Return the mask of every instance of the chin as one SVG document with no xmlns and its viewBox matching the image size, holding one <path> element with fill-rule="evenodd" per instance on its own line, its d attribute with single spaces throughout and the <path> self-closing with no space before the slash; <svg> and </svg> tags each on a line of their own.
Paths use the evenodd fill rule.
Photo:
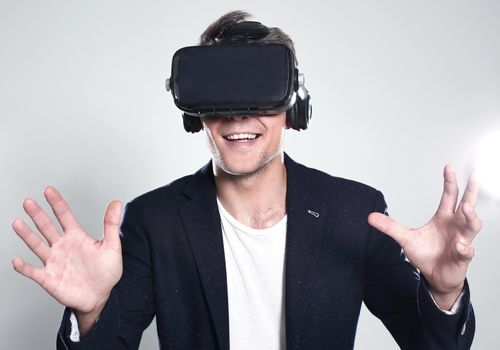
<svg viewBox="0 0 500 350">
<path fill-rule="evenodd" d="M 260 157 L 249 159 L 245 157 L 239 157 L 236 159 L 228 159 L 220 158 L 215 160 L 214 165 L 219 169 L 225 173 L 230 175 L 237 176 L 248 176 L 253 175 L 266 168 L 272 160 L 276 158 L 276 155 L 270 156 L 261 155 Z"/>
<path fill-rule="evenodd" d="M 254 174 L 263 167 L 265 166 L 265 164 L 261 165 L 262 164 L 253 164 L 238 162 L 221 162 L 215 165 L 225 173 L 230 175 L 237 176 L 246 176 Z"/>
</svg>

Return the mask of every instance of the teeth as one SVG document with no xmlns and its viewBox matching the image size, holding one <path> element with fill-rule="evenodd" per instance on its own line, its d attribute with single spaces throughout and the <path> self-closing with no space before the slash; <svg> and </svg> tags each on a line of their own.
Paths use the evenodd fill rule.
<svg viewBox="0 0 500 350">
<path fill-rule="evenodd" d="M 235 134 L 229 135 L 225 137 L 228 140 L 252 140 L 256 138 L 257 136 L 257 134 L 242 133 L 240 134 Z"/>
</svg>

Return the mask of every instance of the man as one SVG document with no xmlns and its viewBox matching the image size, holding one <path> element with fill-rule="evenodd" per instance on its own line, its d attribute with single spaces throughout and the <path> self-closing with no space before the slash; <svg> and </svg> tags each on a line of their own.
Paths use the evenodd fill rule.
<svg viewBox="0 0 500 350">
<path fill-rule="evenodd" d="M 437 212 L 427 224 L 418 229 L 407 229 L 385 215 L 386 205 L 381 193 L 365 185 L 331 176 L 296 163 L 283 152 L 284 130 L 294 126 L 293 117 L 287 110 L 271 115 L 238 114 L 222 116 L 184 117 L 191 131 L 197 131 L 190 123 L 199 123 L 205 133 L 212 156 L 211 162 L 197 172 L 137 198 L 127 205 L 120 231 L 121 203 L 110 202 L 105 214 L 103 240 L 96 241 L 85 233 L 56 189 L 49 187 L 44 193 L 65 233 L 60 235 L 48 216 L 33 199 L 24 200 L 24 208 L 48 243 L 36 236 L 20 218 L 13 222 L 13 229 L 46 266 L 39 270 L 15 257 L 12 263 L 17 272 L 36 281 L 53 297 L 67 307 L 57 339 L 59 349 L 114 349 L 137 348 L 143 331 L 156 315 L 160 349 L 349 349 L 353 347 L 357 321 L 362 300 L 387 327 L 402 349 L 467 349 L 471 345 L 475 325 L 465 273 L 474 253 L 471 243 L 482 225 L 474 210 L 478 189 L 475 181 L 471 178 L 458 205 L 458 188 L 453 170 L 447 166 L 444 170 L 444 190 Z M 202 34 L 202 45 L 227 45 L 227 40 L 284 44 L 293 52 L 291 40 L 278 29 L 272 28 L 262 37 L 240 29 L 247 14 L 237 11 L 221 17 Z"/>
</svg>

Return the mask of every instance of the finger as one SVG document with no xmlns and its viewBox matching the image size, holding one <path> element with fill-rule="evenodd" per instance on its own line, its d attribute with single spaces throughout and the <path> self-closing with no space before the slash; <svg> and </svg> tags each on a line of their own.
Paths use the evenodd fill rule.
<svg viewBox="0 0 500 350">
<path fill-rule="evenodd" d="M 45 197 L 49 203 L 58 221 L 65 232 L 71 230 L 81 227 L 72 213 L 68 205 L 63 198 L 59 192 L 53 187 L 48 186 L 44 192 Z"/>
<path fill-rule="evenodd" d="M 25 211 L 30 217 L 33 221 L 38 229 L 42 234 L 46 238 L 50 245 L 52 245 L 60 239 L 60 236 L 56 228 L 51 220 L 44 210 L 39 206 L 37 202 L 30 198 L 27 198 L 23 203 L 23 207 Z"/>
<path fill-rule="evenodd" d="M 473 208 L 476 206 L 479 189 L 479 184 L 475 175 L 473 175 L 469 177 L 466 188 L 463 195 L 461 200 L 460 205 L 464 205 L 462 204 L 467 203 Z"/>
<path fill-rule="evenodd" d="M 460 258 L 465 261 L 470 261 L 473 257 L 475 254 L 475 250 L 472 246 L 465 244 L 461 242 L 457 242 L 456 245 L 456 249 L 459 254 Z"/>
<path fill-rule="evenodd" d="M 12 228 L 16 233 L 25 243 L 34 254 L 45 264 L 45 263 L 50 255 L 50 249 L 44 241 L 37 235 L 33 232 L 23 220 L 19 219 L 15 219 L 12 224 Z"/>
<path fill-rule="evenodd" d="M 462 205 L 461 209 L 462 213 L 465 218 L 465 232 L 466 238 L 471 240 L 478 234 L 482 227 L 482 223 L 479 217 L 473 208 L 470 204 L 466 202 Z"/>
<path fill-rule="evenodd" d="M 444 178 L 443 191 L 438 209 L 438 211 L 445 213 L 454 213 L 456 208 L 458 197 L 459 192 L 455 173 L 453 169 L 450 165 L 446 165 L 444 169 L 443 176 Z"/>
<path fill-rule="evenodd" d="M 21 258 L 16 257 L 12 260 L 12 264 L 15 270 L 22 275 L 31 279 L 42 286 L 45 278 L 45 274 L 43 269 L 36 268 L 29 264 L 24 262 Z"/>
<path fill-rule="evenodd" d="M 108 206 L 105 212 L 104 219 L 104 241 L 109 242 L 112 246 L 116 247 L 120 247 L 120 238 L 119 234 L 120 228 L 122 205 L 120 201 L 112 201 Z"/>
<path fill-rule="evenodd" d="M 377 212 L 373 212 L 368 217 L 368 221 L 370 225 L 371 225 L 380 231 L 390 236 L 403 248 L 406 246 L 406 240 L 407 234 L 409 230 L 405 227 L 394 220 L 388 216 Z"/>
</svg>

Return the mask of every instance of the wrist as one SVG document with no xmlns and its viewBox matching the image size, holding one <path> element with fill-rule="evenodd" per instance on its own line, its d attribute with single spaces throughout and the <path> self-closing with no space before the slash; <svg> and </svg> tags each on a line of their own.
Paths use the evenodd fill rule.
<svg viewBox="0 0 500 350">
<path fill-rule="evenodd" d="M 462 292 L 464 287 L 463 281 L 462 284 L 454 288 L 451 288 L 447 290 L 443 290 L 436 288 L 430 284 L 428 285 L 428 289 L 435 301 L 438 306 L 441 310 L 450 310 L 453 306 L 459 297 Z"/>
<path fill-rule="evenodd" d="M 83 338 L 88 334 L 95 324 L 103 311 L 106 304 L 109 298 L 109 294 L 107 296 L 99 301 L 92 309 L 88 311 L 86 310 L 84 311 L 76 309 L 72 309 L 75 316 L 77 320 L 80 337 Z"/>
</svg>

